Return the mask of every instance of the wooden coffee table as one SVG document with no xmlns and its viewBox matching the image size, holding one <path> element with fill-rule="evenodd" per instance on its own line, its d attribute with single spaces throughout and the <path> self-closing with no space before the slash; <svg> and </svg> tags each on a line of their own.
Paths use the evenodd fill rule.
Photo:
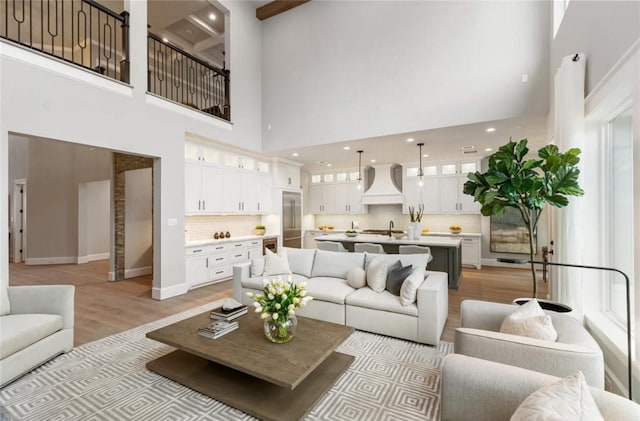
<svg viewBox="0 0 640 421">
<path fill-rule="evenodd" d="M 298 326 L 293 340 L 286 344 L 273 344 L 264 337 L 263 322 L 256 313 L 250 313 L 237 319 L 239 328 L 215 340 L 199 336 L 196 329 L 210 324 L 209 311 L 148 333 L 147 337 L 179 349 L 146 364 L 148 369 L 231 406 L 264 420 L 298 420 L 304 417 L 340 376 L 352 363 L 355 357 L 334 351 L 354 330 L 354 328 L 298 316 Z"/>
</svg>

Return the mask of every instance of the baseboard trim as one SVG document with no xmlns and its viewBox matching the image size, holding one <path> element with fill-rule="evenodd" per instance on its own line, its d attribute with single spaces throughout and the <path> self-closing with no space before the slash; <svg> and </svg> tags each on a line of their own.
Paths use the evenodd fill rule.
<svg viewBox="0 0 640 421">
<path fill-rule="evenodd" d="M 78 256 L 78 257 L 76 261 L 77 264 L 85 264 L 90 262 L 102 260 L 106 260 L 110 259 L 111 256 L 109 252 L 104 252 L 106 253 L 89 254 L 91 255 L 82 256 Z"/>
<path fill-rule="evenodd" d="M 65 257 L 56 257 L 34 258 L 26 258 L 25 264 L 30 265 L 38 265 L 61 264 L 75 264 L 78 259 L 74 256 L 67 256 Z"/>
<path fill-rule="evenodd" d="M 157 287 L 152 288 L 152 298 L 158 300 L 162 300 L 170 298 L 175 296 L 182 295 L 187 293 L 189 289 L 189 285 L 186 283 L 164 288 L 155 288 Z"/>
<path fill-rule="evenodd" d="M 125 279 L 152 274 L 152 266 L 146 266 L 148 267 L 143 267 L 128 269 L 125 270 Z"/>
</svg>

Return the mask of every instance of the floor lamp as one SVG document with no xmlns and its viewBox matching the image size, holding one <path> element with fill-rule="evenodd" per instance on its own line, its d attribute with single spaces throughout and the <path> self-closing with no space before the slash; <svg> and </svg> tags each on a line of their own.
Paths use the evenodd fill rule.
<svg viewBox="0 0 640 421">
<path fill-rule="evenodd" d="M 530 264 L 530 263 L 543 265 L 543 279 L 546 279 L 547 267 L 548 266 L 570 267 L 577 268 L 601 270 L 620 273 L 625 278 L 626 294 L 627 335 L 627 353 L 628 359 L 627 363 L 628 375 L 628 394 L 629 400 L 632 400 L 632 370 L 631 337 L 630 282 L 629 277 L 623 272 L 614 268 L 594 266 L 560 263 L 544 261 L 535 261 L 523 259 L 518 259 L 498 258 L 497 260 L 504 263 L 525 264 Z"/>
</svg>

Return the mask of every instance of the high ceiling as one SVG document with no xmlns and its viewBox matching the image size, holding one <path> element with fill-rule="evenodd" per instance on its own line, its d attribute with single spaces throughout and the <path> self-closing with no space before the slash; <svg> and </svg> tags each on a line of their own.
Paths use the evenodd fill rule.
<svg viewBox="0 0 640 421">
<path fill-rule="evenodd" d="M 386 163 L 417 162 L 419 158 L 418 143 L 423 142 L 423 161 L 449 159 L 479 158 L 491 154 L 486 148 L 495 149 L 508 141 L 510 137 L 516 140 L 527 137 L 532 150 L 543 147 L 547 140 L 547 116 L 530 116 L 503 120 L 449 127 L 363 139 L 276 151 L 270 154 L 304 163 L 305 168 L 313 171 L 357 167 L 358 159 L 357 150 L 363 150 L 363 166 Z M 148 4 L 148 20 L 150 31 L 161 37 L 167 38 L 169 42 L 217 66 L 222 66 L 225 34 L 224 11 L 217 8 L 210 1 L 194 0 L 150 0 Z M 123 0 L 98 0 L 104 5 L 117 12 L 123 11 Z M 251 4 L 257 8 L 271 2 L 268 0 L 250 0 Z M 477 152 L 463 154 L 462 147 L 471 147 Z M 486 132 L 488 127 L 496 128 L 493 132 Z M 414 142 L 406 142 L 407 138 L 413 138 Z M 216 20 L 209 18 L 213 14 Z"/>
<path fill-rule="evenodd" d="M 166 38 L 168 42 L 217 67 L 223 67 L 225 42 L 225 14 L 223 10 L 215 6 L 211 2 L 199 0 L 148 0 L 148 18 L 149 31 L 162 38 Z M 99 0 L 97 1 L 118 14 L 124 10 L 124 0 Z"/>
<path fill-rule="evenodd" d="M 358 164 L 357 150 L 363 150 L 362 162 L 363 166 L 387 163 L 419 162 L 419 150 L 418 143 L 424 143 L 422 150 L 424 163 L 431 160 L 464 159 L 474 159 L 490 155 L 500 146 L 508 142 L 510 137 L 516 140 L 527 138 L 532 152 L 545 145 L 547 141 L 547 116 L 533 116 L 443 128 L 364 139 L 279 151 L 274 155 L 303 163 L 306 169 L 311 171 L 330 170 L 334 168 L 356 168 Z M 487 128 L 492 128 L 496 131 L 487 132 Z M 407 143 L 407 139 L 415 140 Z M 470 153 L 463 153 L 463 146 L 465 151 Z M 485 151 L 489 147 L 492 151 Z"/>
</svg>

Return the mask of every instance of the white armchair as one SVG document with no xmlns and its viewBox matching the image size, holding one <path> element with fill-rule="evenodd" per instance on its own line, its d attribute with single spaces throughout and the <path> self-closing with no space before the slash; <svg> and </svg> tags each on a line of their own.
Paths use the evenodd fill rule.
<svg viewBox="0 0 640 421">
<path fill-rule="evenodd" d="M 471 300 L 464 300 L 461 305 L 461 328 L 456 329 L 454 349 L 456 353 L 519 367 L 564 378 L 578 370 L 582 371 L 589 386 L 604 389 L 604 363 L 601 349 L 584 327 L 573 317 L 549 311 L 545 312 L 551 316 L 553 326 L 558 334 L 557 342 L 553 342 L 508 334 L 499 332 L 503 320 L 518 307 L 514 305 Z"/>
<path fill-rule="evenodd" d="M 441 421 L 492 421 L 509 420 L 523 400 L 541 387 L 559 380 L 557 377 L 535 372 L 520 368 L 460 355 L 452 354 L 445 358 L 442 369 L 441 400 Z M 591 387 L 591 393 L 600 413 L 605 421 L 640 420 L 640 406 L 620 396 Z"/>
<path fill-rule="evenodd" d="M 34 286 L 25 286 L 7 287 L 0 284 L 0 293 L 3 297 L 2 307 L 3 313 L 0 317 L 0 387 L 5 385 L 58 355 L 73 349 L 74 307 L 74 299 L 75 287 L 68 285 Z"/>
</svg>

